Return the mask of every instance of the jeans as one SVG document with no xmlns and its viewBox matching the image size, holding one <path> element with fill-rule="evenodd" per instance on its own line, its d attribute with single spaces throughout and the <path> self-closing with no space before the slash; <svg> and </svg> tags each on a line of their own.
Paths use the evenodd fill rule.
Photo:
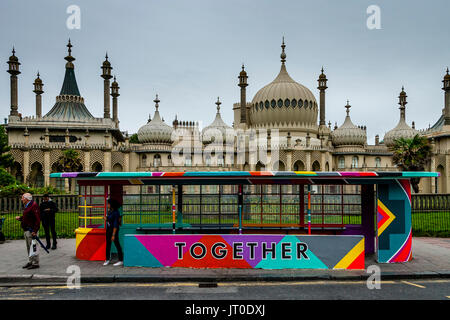
<svg viewBox="0 0 450 320">
<path fill-rule="evenodd" d="M 113 228 L 107 228 L 106 231 L 106 260 L 110 260 L 110 256 L 111 256 L 110 252 L 111 248 L 111 243 L 112 243 L 111 239 L 113 232 Z M 119 240 L 119 229 L 117 229 L 116 232 L 114 241 L 118 254 L 119 261 L 123 261 L 123 254 L 121 246 Z"/>
</svg>

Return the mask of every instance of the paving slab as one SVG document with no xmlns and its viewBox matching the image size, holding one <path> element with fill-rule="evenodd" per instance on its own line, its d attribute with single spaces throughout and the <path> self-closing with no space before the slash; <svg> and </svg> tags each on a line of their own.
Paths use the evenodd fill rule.
<svg viewBox="0 0 450 320">
<path fill-rule="evenodd" d="M 40 268 L 31 270 L 21 268 L 27 261 L 26 249 L 24 240 L 13 240 L 0 244 L 0 284 L 17 282 L 28 283 L 64 282 L 71 273 L 67 272 L 69 266 L 77 265 L 81 272 L 81 282 L 86 283 L 129 282 L 172 282 L 176 281 L 193 282 L 224 281 L 298 281 L 321 280 L 356 280 L 367 279 L 371 274 L 363 270 L 333 270 L 299 269 L 272 270 L 260 269 L 217 269 L 171 268 L 167 267 L 157 268 L 112 266 L 114 265 L 103 266 L 103 261 L 86 261 L 78 260 L 75 256 L 75 239 L 58 239 L 58 250 L 50 250 L 49 255 L 41 249 L 40 254 Z M 366 268 L 371 265 L 380 267 L 382 279 L 390 279 L 401 278 L 405 279 L 426 278 L 450 278 L 450 238 L 435 238 L 413 237 L 413 258 L 411 262 L 390 264 L 378 264 L 373 256 L 366 257 Z"/>
</svg>

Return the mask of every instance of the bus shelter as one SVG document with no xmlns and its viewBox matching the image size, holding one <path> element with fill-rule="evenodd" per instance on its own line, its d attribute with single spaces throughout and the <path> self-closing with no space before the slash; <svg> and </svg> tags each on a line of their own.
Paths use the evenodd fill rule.
<svg viewBox="0 0 450 320">
<path fill-rule="evenodd" d="M 105 260 L 105 217 L 107 210 L 107 198 L 113 198 L 121 203 L 122 224 L 119 235 L 124 253 L 124 266 L 228 268 L 262 268 L 273 269 L 296 268 L 363 269 L 366 255 L 376 254 L 376 260 L 381 263 L 409 262 L 412 256 L 411 190 L 410 178 L 437 177 L 439 173 L 429 172 L 359 172 L 213 171 L 209 172 L 94 172 L 52 173 L 50 178 L 72 178 L 77 180 L 79 195 L 79 227 L 76 231 L 76 257 L 85 260 Z"/>
</svg>

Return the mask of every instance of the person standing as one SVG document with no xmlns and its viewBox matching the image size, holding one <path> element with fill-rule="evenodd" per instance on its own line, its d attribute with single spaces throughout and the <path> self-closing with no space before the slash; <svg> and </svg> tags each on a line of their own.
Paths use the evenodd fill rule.
<svg viewBox="0 0 450 320">
<path fill-rule="evenodd" d="M 52 237 L 53 243 L 51 249 L 54 250 L 57 248 L 57 240 L 56 242 L 57 237 L 55 227 L 55 215 L 58 211 L 57 205 L 50 199 L 48 194 L 44 194 L 43 199 L 40 205 L 40 209 L 42 225 L 45 231 L 46 241 L 46 248 L 49 249 L 50 247 L 50 230 Z"/>
<path fill-rule="evenodd" d="M 24 231 L 24 235 L 26 243 L 27 253 L 29 256 L 32 239 L 37 236 L 39 231 L 40 225 L 40 212 L 38 204 L 32 200 L 32 195 L 29 193 L 23 193 L 21 200 L 24 206 L 23 216 L 16 216 L 16 220 L 21 221 L 21 226 Z M 39 255 L 37 254 L 31 257 L 28 256 L 28 263 L 22 268 L 31 269 L 39 268 Z"/>
<path fill-rule="evenodd" d="M 114 264 L 114 266 L 118 266 L 123 265 L 123 254 L 121 246 L 119 240 L 119 230 L 121 222 L 121 218 L 119 210 L 121 204 L 116 200 L 112 199 L 108 199 L 107 203 L 108 207 L 107 215 L 105 219 L 106 225 L 106 259 L 103 265 L 105 266 L 109 264 L 111 257 L 110 251 L 112 242 L 114 243 L 118 252 L 118 257 L 119 261 Z"/>
</svg>

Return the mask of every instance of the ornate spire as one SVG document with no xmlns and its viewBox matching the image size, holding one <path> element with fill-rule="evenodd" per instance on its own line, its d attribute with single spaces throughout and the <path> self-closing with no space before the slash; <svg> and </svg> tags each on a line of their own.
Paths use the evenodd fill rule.
<svg viewBox="0 0 450 320">
<path fill-rule="evenodd" d="M 405 106 L 407 103 L 406 99 L 407 97 L 406 93 L 404 90 L 404 86 L 402 86 L 402 90 L 399 95 L 399 100 L 398 104 L 400 105 L 400 118 L 404 120 L 405 120 Z"/>
<path fill-rule="evenodd" d="M 284 40 L 284 35 L 282 38 L 282 46 L 281 44 L 282 51 L 281 56 L 280 54 L 282 64 L 284 65 L 286 61 L 286 57 L 285 48 L 286 46 Z"/>
<path fill-rule="evenodd" d="M 220 113 L 220 107 L 221 103 L 219 99 L 219 98 L 218 96 L 217 101 L 215 104 L 217 105 L 217 113 Z"/>
<path fill-rule="evenodd" d="M 348 117 L 349 115 L 349 114 L 351 106 L 349 104 L 349 100 L 347 100 L 347 105 L 345 107 L 346 109 L 346 113 Z"/>
<path fill-rule="evenodd" d="M 159 101 L 158 94 L 156 94 L 156 98 L 153 100 L 155 103 L 155 107 L 157 112 L 158 111 L 159 105 L 160 99 Z"/>
<path fill-rule="evenodd" d="M 66 68 L 70 68 L 69 67 L 73 68 L 73 64 L 71 63 L 76 59 L 71 55 L 71 51 L 72 45 L 70 39 L 70 37 L 67 45 L 68 49 L 68 56 L 65 57 L 65 60 L 69 62 L 66 64 Z"/>
</svg>

